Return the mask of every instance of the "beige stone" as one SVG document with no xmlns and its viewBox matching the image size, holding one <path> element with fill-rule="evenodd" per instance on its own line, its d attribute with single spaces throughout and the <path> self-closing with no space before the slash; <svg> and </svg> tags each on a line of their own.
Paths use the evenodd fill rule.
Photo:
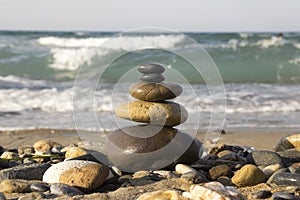
<svg viewBox="0 0 300 200">
<path fill-rule="evenodd" d="M 0 157 L 2 159 L 11 159 L 18 158 L 19 157 L 17 153 L 11 152 L 6 152 L 2 153 L 2 155 Z"/>
<path fill-rule="evenodd" d="M 31 192 L 30 187 L 30 185 L 34 182 L 30 181 L 17 179 L 5 179 L 7 180 L 3 180 L 0 184 L 0 192 L 7 193 L 22 193 Z"/>
<path fill-rule="evenodd" d="M 182 198 L 178 191 L 172 190 L 162 191 L 164 190 L 157 190 L 159 191 L 149 192 L 144 194 L 140 196 L 139 197 L 137 200 L 182 200 Z"/>
<path fill-rule="evenodd" d="M 240 170 L 238 170 L 232 178 L 232 182 L 237 186 L 239 187 L 252 186 L 256 185 L 265 181 L 266 180 L 266 176 L 262 170 L 260 170 L 257 166 L 250 164 L 246 164 L 248 165 L 244 165 Z"/>
<path fill-rule="evenodd" d="M 115 114 L 121 118 L 138 122 L 150 123 L 158 125 L 171 126 L 175 126 L 181 124 L 186 121 L 188 117 L 188 113 L 184 107 L 176 103 L 172 102 L 149 102 L 143 101 L 137 100 L 139 101 L 135 101 L 128 103 L 122 104 L 115 109 Z"/>
<path fill-rule="evenodd" d="M 79 147 L 71 147 L 66 151 L 65 158 L 68 159 L 78 157 L 83 155 L 88 154 L 86 153 L 88 152 L 83 149 Z"/>
<path fill-rule="evenodd" d="M 40 154 L 50 153 L 52 148 L 55 146 L 63 146 L 51 140 L 47 140 L 41 139 L 43 140 L 39 140 L 35 142 L 33 146 L 36 154 L 42 155 Z"/>
<path fill-rule="evenodd" d="M 63 183 L 72 186 L 78 187 L 80 190 L 85 191 L 92 191 L 92 190 L 97 188 L 102 185 L 104 181 L 105 181 L 109 174 L 109 169 L 107 166 L 99 164 L 91 164 L 78 168 L 72 168 L 61 173 L 59 180 L 60 183 Z"/>
<path fill-rule="evenodd" d="M 299 152 L 300 150 L 300 133 L 296 134 L 292 134 L 282 138 L 276 146 L 275 149 L 277 151 L 284 151 L 288 149 L 296 148 Z"/>
<path fill-rule="evenodd" d="M 154 102 L 170 99 L 172 99 L 180 95 L 182 91 L 182 87 L 180 85 L 169 83 L 155 83 L 141 82 L 137 82 L 132 85 L 129 90 L 130 94 L 135 98 L 146 101 L 156 101 Z"/>
</svg>

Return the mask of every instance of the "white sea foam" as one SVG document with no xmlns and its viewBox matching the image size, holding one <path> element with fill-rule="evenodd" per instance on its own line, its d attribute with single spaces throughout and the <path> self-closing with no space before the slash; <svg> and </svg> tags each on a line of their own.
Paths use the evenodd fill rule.
<svg viewBox="0 0 300 200">
<path fill-rule="evenodd" d="M 168 35 L 158 35 L 156 36 L 120 36 L 105 38 L 72 38 L 50 37 L 42 37 L 38 39 L 39 44 L 50 48 L 53 59 L 52 63 L 49 66 L 56 69 L 75 70 L 77 69 L 85 63 L 91 63 L 91 59 L 95 56 L 104 56 L 113 51 L 119 51 L 117 50 L 128 51 L 134 49 L 138 49 L 142 47 L 151 48 L 174 48 L 177 44 L 183 40 L 184 36 Z"/>
</svg>

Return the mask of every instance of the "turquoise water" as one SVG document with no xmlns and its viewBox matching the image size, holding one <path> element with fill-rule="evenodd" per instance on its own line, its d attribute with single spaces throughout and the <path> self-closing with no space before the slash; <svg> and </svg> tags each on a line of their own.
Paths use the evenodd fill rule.
<svg viewBox="0 0 300 200">
<path fill-rule="evenodd" d="M 107 57 L 116 52 L 129 49 L 143 45 L 150 45 L 157 48 L 162 47 L 175 50 L 179 48 L 187 52 L 192 56 L 197 56 L 193 50 L 195 46 L 185 42 L 184 38 L 180 35 L 155 33 L 147 34 L 137 33 L 128 35 L 116 35 L 116 33 L 65 33 L 57 32 L 53 33 L 27 32 L 0 32 L 0 76 L 12 75 L 36 79 L 59 80 L 66 80 L 74 78 L 76 70 L 88 64 L 96 66 L 101 66 L 101 59 Z M 293 83 L 300 83 L 300 33 L 285 33 L 283 38 L 278 37 L 273 33 L 186 33 L 186 35 L 192 38 L 200 44 L 209 54 L 218 67 L 225 82 Z M 180 68 L 193 83 L 204 83 L 199 77 L 194 77 L 192 69 L 185 64 L 178 56 L 162 52 L 158 52 L 154 57 L 152 54 L 145 54 L 141 56 L 127 56 L 126 60 L 116 65 L 117 69 L 117 73 L 124 73 L 134 66 L 142 62 L 156 58 L 155 60 L 168 66 Z M 114 78 L 116 74 L 112 73 L 110 78 Z"/>
<path fill-rule="evenodd" d="M 116 128 L 116 120 L 113 114 L 114 106 L 129 100 L 128 88 L 132 81 L 138 80 L 138 74 L 135 67 L 139 64 L 145 62 L 159 62 L 166 66 L 166 81 L 181 83 L 184 88 L 184 92 L 176 101 L 186 107 L 189 112 L 190 118 L 200 121 L 199 128 L 206 129 L 210 124 L 211 112 L 222 113 L 224 108 L 220 106 L 212 106 L 211 97 L 201 75 L 191 65 L 188 60 L 180 56 L 175 52 L 183 52 L 190 58 L 199 59 L 199 64 L 211 58 L 219 70 L 223 80 L 226 94 L 226 109 L 225 126 L 229 128 L 242 127 L 257 127 L 268 128 L 285 127 L 300 128 L 300 33 L 283 33 L 283 37 L 279 37 L 274 33 L 186 33 L 185 37 L 179 34 L 153 33 L 115 34 L 117 33 L 79 32 L 0 32 L 0 129 L 33 128 L 76 128 L 92 130 L 110 130 Z M 96 89 L 92 88 L 99 79 L 98 69 L 103 69 L 112 56 L 121 52 L 127 52 L 113 61 L 102 75 L 101 82 L 103 86 Z M 198 46 L 185 40 L 187 36 L 198 42 L 210 57 L 201 57 L 197 52 Z M 77 94 L 74 106 L 74 80 L 79 71 L 81 75 L 80 85 L 76 90 Z M 120 79 L 124 82 L 118 90 L 118 94 L 114 93 L 115 82 Z M 181 128 L 197 128 L 198 124 L 192 120 Z M 186 83 L 172 74 L 172 70 L 177 71 L 186 79 Z M 74 113 L 80 113 L 78 123 L 74 119 Z M 140 46 L 148 46 L 152 49 L 139 49 Z M 106 123 L 99 124 L 99 118 Z"/>
</svg>

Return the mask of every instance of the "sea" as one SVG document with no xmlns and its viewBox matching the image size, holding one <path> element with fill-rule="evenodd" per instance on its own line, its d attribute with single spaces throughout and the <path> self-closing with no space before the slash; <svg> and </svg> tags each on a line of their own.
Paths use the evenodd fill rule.
<svg viewBox="0 0 300 200">
<path fill-rule="evenodd" d="M 114 114 L 114 110 L 118 105 L 134 100 L 127 91 L 132 83 L 138 81 L 140 75 L 137 70 L 137 66 L 141 64 L 151 62 L 163 64 L 167 70 L 164 74 L 166 81 L 180 84 L 183 88 L 183 93 L 178 97 L 174 101 L 184 106 L 190 114 L 187 122 L 178 127 L 182 129 L 196 129 L 200 130 L 217 129 L 261 128 L 266 129 L 289 128 L 300 129 L 300 33 L 181 33 L 155 32 L 145 33 L 141 32 L 127 33 L 103 32 L 37 32 L 15 31 L 0 31 L 0 130 L 10 130 L 44 128 L 59 129 L 75 129 L 97 131 L 111 131 L 118 127 L 134 124 L 129 121 L 120 119 Z"/>
</svg>

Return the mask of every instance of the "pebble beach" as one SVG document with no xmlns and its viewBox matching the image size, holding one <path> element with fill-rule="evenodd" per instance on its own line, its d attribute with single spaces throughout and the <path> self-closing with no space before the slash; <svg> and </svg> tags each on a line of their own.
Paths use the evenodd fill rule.
<svg viewBox="0 0 300 200">
<path fill-rule="evenodd" d="M 228 132 L 222 134 L 218 143 L 209 149 L 208 154 L 194 163 L 188 164 L 178 163 L 171 168 L 152 171 L 137 171 L 133 173 L 122 172 L 113 166 L 104 166 L 94 155 L 94 151 L 82 146 L 75 130 L 56 130 L 39 129 L 35 130 L 9 131 L 0 132 L 1 143 L 0 178 L 0 199 L 140 199 L 235 199 L 299 199 L 300 165 L 300 154 L 299 149 L 300 135 L 295 133 L 288 137 L 292 133 L 284 132 L 279 133 L 268 131 L 264 133 Z M 256 142 L 249 140 L 249 136 L 256 138 Z M 199 141 L 203 134 L 199 133 Z"/>
</svg>

